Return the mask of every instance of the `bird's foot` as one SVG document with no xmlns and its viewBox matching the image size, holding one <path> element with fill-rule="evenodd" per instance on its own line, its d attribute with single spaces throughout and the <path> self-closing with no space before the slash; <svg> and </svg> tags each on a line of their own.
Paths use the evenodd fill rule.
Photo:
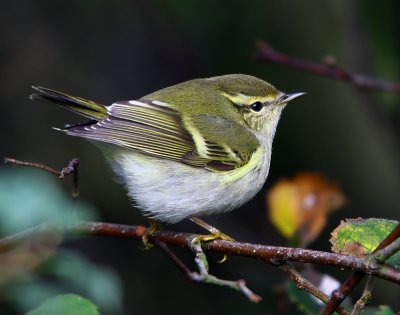
<svg viewBox="0 0 400 315">
<path fill-rule="evenodd" d="M 235 241 L 233 238 L 220 231 L 220 230 L 200 219 L 196 217 L 191 217 L 190 220 L 200 226 L 206 230 L 210 232 L 210 234 L 208 235 L 200 236 L 201 240 L 204 242 L 215 240 L 219 239 L 229 241 Z"/>
<path fill-rule="evenodd" d="M 157 221 L 153 220 L 154 219 L 149 219 L 150 226 L 145 234 L 142 238 L 142 241 L 144 245 L 144 250 L 147 250 L 153 247 L 155 245 L 149 240 L 154 232 L 160 229 L 160 226 Z"/>
<path fill-rule="evenodd" d="M 233 238 L 220 231 L 220 230 L 200 219 L 196 217 L 191 217 L 190 220 L 205 229 L 210 232 L 210 233 L 211 234 L 198 236 L 195 238 L 193 243 L 198 243 L 207 242 L 220 239 L 220 240 L 231 241 L 235 241 Z M 225 256 L 218 262 L 220 263 L 224 263 L 227 259 L 227 255 L 223 255 Z"/>
</svg>

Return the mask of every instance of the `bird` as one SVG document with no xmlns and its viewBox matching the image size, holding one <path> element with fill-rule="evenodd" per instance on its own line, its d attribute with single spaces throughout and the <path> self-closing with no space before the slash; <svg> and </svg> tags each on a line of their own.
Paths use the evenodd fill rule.
<svg viewBox="0 0 400 315">
<path fill-rule="evenodd" d="M 66 125 L 55 129 L 68 135 L 88 139 L 99 147 L 116 175 L 116 180 L 124 185 L 128 195 L 145 216 L 157 222 L 175 223 L 188 218 L 218 236 L 218 230 L 203 221 L 201 217 L 223 213 L 236 209 L 254 197 L 263 186 L 270 168 L 273 138 L 282 112 L 288 102 L 306 93 L 283 93 L 266 81 L 250 75 L 240 74 L 229 74 L 215 77 L 195 79 L 164 88 L 134 100 L 118 101 L 108 106 L 44 87 L 32 86 L 35 92 L 29 97 L 33 100 L 54 103 L 87 118 L 84 122 Z"/>
</svg>

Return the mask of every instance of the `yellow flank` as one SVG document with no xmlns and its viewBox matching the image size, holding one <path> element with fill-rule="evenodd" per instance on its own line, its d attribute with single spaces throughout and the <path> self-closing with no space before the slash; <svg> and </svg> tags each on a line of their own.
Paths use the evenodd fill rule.
<svg viewBox="0 0 400 315">
<path fill-rule="evenodd" d="M 270 102 L 276 99 L 276 95 L 256 96 L 251 96 L 245 95 L 241 93 L 233 95 L 228 94 L 224 92 L 220 93 L 227 98 L 232 102 L 236 104 L 250 105 L 256 102 L 262 102 L 260 103 Z"/>
<path fill-rule="evenodd" d="M 260 166 L 264 155 L 263 148 L 259 147 L 253 154 L 249 161 L 244 165 L 243 166 L 227 172 L 223 172 L 223 176 L 221 176 L 221 182 L 225 184 L 226 183 L 234 182 L 235 181 L 250 173 L 253 170 L 257 168 L 257 166 Z"/>
</svg>

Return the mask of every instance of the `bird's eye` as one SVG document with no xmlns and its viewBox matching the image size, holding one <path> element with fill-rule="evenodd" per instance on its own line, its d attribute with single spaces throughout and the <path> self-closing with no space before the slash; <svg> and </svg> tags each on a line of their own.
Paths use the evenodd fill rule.
<svg viewBox="0 0 400 315">
<path fill-rule="evenodd" d="M 259 112 L 261 111 L 263 107 L 263 103 L 259 102 L 256 102 L 250 105 L 251 110 L 255 112 Z"/>
</svg>

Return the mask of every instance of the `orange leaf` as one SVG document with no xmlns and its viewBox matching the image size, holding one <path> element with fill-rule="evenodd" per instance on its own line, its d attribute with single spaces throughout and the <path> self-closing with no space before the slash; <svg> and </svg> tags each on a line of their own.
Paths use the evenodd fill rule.
<svg viewBox="0 0 400 315">
<path fill-rule="evenodd" d="M 295 175 L 292 180 L 283 179 L 276 183 L 271 189 L 267 195 L 269 218 L 276 227 L 286 238 L 291 239 L 299 238 L 302 247 L 313 241 L 320 233 L 325 226 L 328 214 L 333 210 L 345 204 L 345 197 L 339 186 L 318 173 L 312 172 L 302 172 Z"/>
</svg>

